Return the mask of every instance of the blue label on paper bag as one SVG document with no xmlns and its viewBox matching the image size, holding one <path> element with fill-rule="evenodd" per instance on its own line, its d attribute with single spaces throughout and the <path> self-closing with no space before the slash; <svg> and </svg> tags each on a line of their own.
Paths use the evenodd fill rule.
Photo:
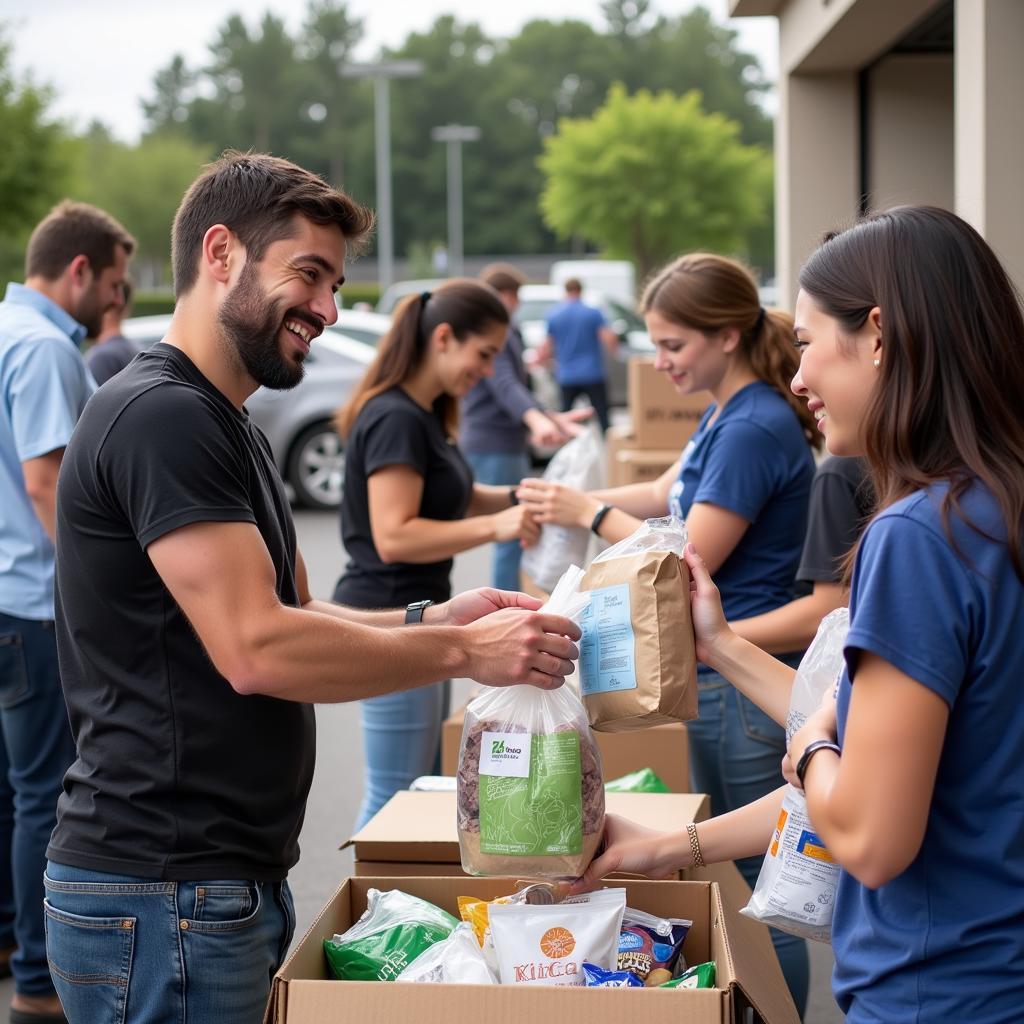
<svg viewBox="0 0 1024 1024">
<path fill-rule="evenodd" d="M 631 621 L 629 584 L 620 584 L 591 591 L 590 602 L 580 620 L 582 635 L 580 643 L 580 686 L 583 696 L 637 689 L 635 665 L 635 639 Z"/>
</svg>

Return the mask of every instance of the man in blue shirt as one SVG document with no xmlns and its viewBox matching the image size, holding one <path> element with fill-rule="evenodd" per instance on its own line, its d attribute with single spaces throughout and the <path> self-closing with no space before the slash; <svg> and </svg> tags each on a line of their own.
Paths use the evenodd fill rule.
<svg viewBox="0 0 1024 1024">
<path fill-rule="evenodd" d="M 584 395 L 590 400 L 603 432 L 609 427 L 607 387 L 602 345 L 613 355 L 618 351 L 619 339 L 599 310 L 582 302 L 582 283 L 573 277 L 565 282 L 566 300 L 548 317 L 547 336 L 540 352 L 541 359 L 545 360 L 553 355 L 556 363 L 556 378 L 561 390 L 563 410 L 568 411 L 577 397 Z"/>
<path fill-rule="evenodd" d="M 65 771 L 74 758 L 74 747 L 59 678 L 54 623 L 54 560 L 56 485 L 63 452 L 94 385 L 77 347 L 88 334 L 98 334 L 105 309 L 120 301 L 127 261 L 136 243 L 110 215 L 85 204 L 63 202 L 36 227 L 27 246 L 25 285 L 10 284 L 0 308 L 0 563 L 0 927 L 0 970 L 14 975 L 16 991 L 12 1001 L 11 1021 L 59 1022 L 64 1020 L 47 965 L 43 916 L 45 849 L 55 822 L 56 804 Z"/>
</svg>

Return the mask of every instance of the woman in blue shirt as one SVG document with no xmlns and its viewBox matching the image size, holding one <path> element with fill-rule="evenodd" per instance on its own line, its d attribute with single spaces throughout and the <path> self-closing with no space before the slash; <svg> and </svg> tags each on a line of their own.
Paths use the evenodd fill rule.
<svg viewBox="0 0 1024 1024">
<path fill-rule="evenodd" d="M 794 381 L 834 454 L 867 456 L 880 509 L 862 537 L 852 566 L 851 621 L 837 700 L 827 700 L 790 742 L 787 774 L 804 786 L 814 827 L 842 868 L 833 924 L 836 999 L 850 1024 L 949 1021 L 996 1024 L 1020 1019 L 1024 990 L 1024 709 L 1019 689 L 1024 670 L 1024 495 L 1024 324 L 1019 297 L 995 255 L 973 228 L 949 212 L 929 207 L 906 207 L 875 215 L 825 242 L 801 271 L 796 333 L 802 363 Z M 692 862 L 697 852 L 708 862 L 767 847 L 781 796 L 773 795 L 722 818 L 668 836 L 644 832 L 620 820 L 611 822 L 608 853 L 593 864 L 588 880 L 618 868 L 654 873 Z M 765 705 L 791 684 L 792 673 L 727 628 L 711 580 L 695 551 L 687 552 L 697 582 L 694 617 L 700 655 Z"/>
<path fill-rule="evenodd" d="M 689 535 L 716 574 L 729 619 L 746 619 L 772 611 L 794 600 L 794 580 L 803 545 L 814 465 L 811 450 L 822 442 L 805 404 L 791 393 L 788 385 L 797 367 L 789 315 L 761 308 L 754 279 L 742 263 L 717 255 L 697 253 L 681 257 L 662 270 L 645 289 L 640 306 L 657 351 L 655 367 L 666 374 L 681 394 L 707 390 L 715 399 L 676 464 L 658 480 L 587 494 L 546 481 L 525 480 L 517 494 L 539 521 L 591 527 L 611 543 L 630 535 L 642 519 L 672 513 L 686 520 Z M 785 751 L 784 730 L 708 665 L 699 666 L 699 719 L 688 725 L 694 785 L 711 796 L 712 809 L 721 814 L 775 790 L 780 780 L 779 761 Z M 806 944 L 790 935 L 772 934 L 795 1002 L 802 1007 L 808 989 Z M 752 885 L 759 872 L 763 851 L 738 865 Z M 788 659 L 796 665 L 801 652 L 795 651 Z"/>
</svg>

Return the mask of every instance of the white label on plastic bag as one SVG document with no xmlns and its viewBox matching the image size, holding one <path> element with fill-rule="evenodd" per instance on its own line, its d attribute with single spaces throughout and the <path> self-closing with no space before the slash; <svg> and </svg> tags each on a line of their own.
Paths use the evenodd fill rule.
<svg viewBox="0 0 1024 1024">
<path fill-rule="evenodd" d="M 482 736 L 479 774 L 483 775 L 514 778 L 528 778 L 530 773 L 532 735 L 528 733 L 512 733 L 484 732 Z"/>
<path fill-rule="evenodd" d="M 635 640 L 631 619 L 629 584 L 620 584 L 592 590 L 589 605 L 578 620 L 583 634 L 580 643 L 580 688 L 584 695 L 624 691 L 637 688 L 635 665 Z"/>
</svg>

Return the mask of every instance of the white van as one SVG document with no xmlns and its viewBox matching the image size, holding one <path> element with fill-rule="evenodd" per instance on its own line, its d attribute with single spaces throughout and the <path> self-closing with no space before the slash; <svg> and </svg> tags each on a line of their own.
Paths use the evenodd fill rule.
<svg viewBox="0 0 1024 1024">
<path fill-rule="evenodd" d="M 634 267 L 630 261 L 620 261 L 594 259 L 590 260 L 560 260 L 553 263 L 550 274 L 550 284 L 563 286 L 566 281 L 572 278 L 578 279 L 583 286 L 585 300 L 587 291 L 592 290 L 617 301 L 631 309 L 635 307 L 637 299 Z"/>
</svg>

